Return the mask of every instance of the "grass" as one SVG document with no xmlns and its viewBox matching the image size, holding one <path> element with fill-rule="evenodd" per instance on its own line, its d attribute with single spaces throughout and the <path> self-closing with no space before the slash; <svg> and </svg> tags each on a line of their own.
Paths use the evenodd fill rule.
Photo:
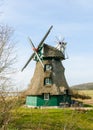
<svg viewBox="0 0 93 130">
<path fill-rule="evenodd" d="M 15 111 L 13 111 L 14 118 L 13 119 L 10 123 L 8 128 L 10 128 L 7 130 L 93 130 L 93 111 L 91 110 L 84 113 L 73 110 L 67 109 L 34 109 L 21 107 Z"/>
<path fill-rule="evenodd" d="M 72 110 L 68 108 L 64 109 L 34 109 L 23 107 L 22 106 L 20 107 L 18 109 L 18 107 L 13 110 L 11 118 L 12 117 L 11 121 L 8 126 L 8 130 L 93 130 L 93 110 L 85 111 Z M 92 98 L 92 99 L 84 100 L 83 101 L 87 107 L 91 106 L 91 105 L 93 106 L 93 90 L 83 90 L 78 92 L 80 92 L 80 93 L 91 96 Z"/>
</svg>

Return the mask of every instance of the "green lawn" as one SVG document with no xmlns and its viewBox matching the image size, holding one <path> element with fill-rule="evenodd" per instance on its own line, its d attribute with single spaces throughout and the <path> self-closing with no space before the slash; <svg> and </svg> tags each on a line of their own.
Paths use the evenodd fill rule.
<svg viewBox="0 0 93 130">
<path fill-rule="evenodd" d="M 74 110 L 66 109 L 34 109 L 21 107 L 21 108 L 17 109 L 19 110 L 13 111 L 13 116 L 15 117 L 9 125 L 9 130 L 93 130 L 93 110 L 88 111 L 83 113 L 84 112 L 79 112 Z"/>
</svg>

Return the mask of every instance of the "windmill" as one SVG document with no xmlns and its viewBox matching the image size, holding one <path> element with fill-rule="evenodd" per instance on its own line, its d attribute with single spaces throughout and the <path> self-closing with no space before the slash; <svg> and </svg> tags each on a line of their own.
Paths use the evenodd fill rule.
<svg viewBox="0 0 93 130">
<path fill-rule="evenodd" d="M 29 39 L 31 45 L 34 52 L 30 57 L 28 61 L 26 63 L 22 69 L 22 71 L 26 68 L 30 61 L 33 59 L 36 61 L 36 66 L 34 74 L 30 84 L 29 85 L 29 86 L 25 93 L 26 93 L 26 105 L 29 106 L 37 107 L 44 106 L 60 106 L 60 104 L 65 102 L 66 104 L 66 101 L 69 105 L 71 101 L 71 95 L 70 90 L 65 78 L 64 74 L 64 70 L 65 70 L 63 66 L 61 61 L 64 60 L 65 60 L 65 56 L 63 52 L 57 48 L 44 43 L 45 39 L 46 39 L 50 32 L 53 27 L 52 25 L 48 30 L 47 32 L 39 44 L 37 48 L 36 49 L 30 38 Z"/>
</svg>

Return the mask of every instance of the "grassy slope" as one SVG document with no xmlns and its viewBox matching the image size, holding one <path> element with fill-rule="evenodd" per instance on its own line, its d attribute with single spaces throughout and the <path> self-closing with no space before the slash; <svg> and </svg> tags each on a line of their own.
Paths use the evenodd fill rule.
<svg viewBox="0 0 93 130">
<path fill-rule="evenodd" d="M 71 87 L 71 89 L 82 90 L 93 90 L 93 83 L 86 83 L 77 85 Z"/>
<path fill-rule="evenodd" d="M 35 109 L 25 108 L 21 108 L 17 110 L 15 110 L 17 111 L 12 113 L 15 115 L 15 119 L 9 124 L 9 130 L 93 130 L 93 112 L 92 110 L 84 113 L 75 111 L 76 110 L 62 109 Z"/>
</svg>

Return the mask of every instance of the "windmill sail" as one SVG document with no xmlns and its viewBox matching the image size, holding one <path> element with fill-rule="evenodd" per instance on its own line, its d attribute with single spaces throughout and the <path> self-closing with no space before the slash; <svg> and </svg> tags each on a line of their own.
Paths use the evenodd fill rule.
<svg viewBox="0 0 93 130">
<path fill-rule="evenodd" d="M 53 27 L 54 26 L 51 26 L 41 41 L 38 46 L 38 48 L 42 45 L 45 40 Z"/>
<path fill-rule="evenodd" d="M 47 37 L 53 27 L 54 26 L 51 26 L 41 41 L 38 46 L 37 49 L 35 47 L 30 38 L 29 39 L 30 42 L 33 48 L 34 52 L 26 63 L 24 67 L 23 67 L 21 71 L 23 71 L 27 66 L 34 56 L 36 55 L 38 58 L 43 67 L 44 67 L 44 66 L 36 50 L 40 49 L 39 48 L 43 43 Z"/>
<path fill-rule="evenodd" d="M 36 55 L 42 66 L 44 69 L 44 66 L 37 52 L 33 43 L 29 37 L 29 40 L 31 44 L 32 48 L 35 48 L 33 49 L 34 51 L 34 52 Z M 37 50 L 38 50 L 38 49 L 37 48 Z"/>
<path fill-rule="evenodd" d="M 29 63 L 33 58 L 35 54 L 34 52 L 26 63 L 24 67 L 23 67 L 21 71 L 23 71 Z"/>
</svg>

